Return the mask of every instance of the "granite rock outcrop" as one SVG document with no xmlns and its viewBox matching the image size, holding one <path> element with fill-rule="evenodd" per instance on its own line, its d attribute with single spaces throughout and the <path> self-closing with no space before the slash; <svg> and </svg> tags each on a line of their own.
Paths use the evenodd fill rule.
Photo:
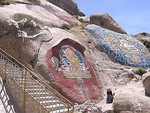
<svg viewBox="0 0 150 113">
<path fill-rule="evenodd" d="M 125 30 L 122 28 L 121 27 L 113 18 L 106 13 L 102 13 L 100 14 L 94 14 L 90 16 L 90 22 L 91 24 L 95 24 L 107 29 L 120 33 L 125 34 L 127 34 Z"/>
</svg>

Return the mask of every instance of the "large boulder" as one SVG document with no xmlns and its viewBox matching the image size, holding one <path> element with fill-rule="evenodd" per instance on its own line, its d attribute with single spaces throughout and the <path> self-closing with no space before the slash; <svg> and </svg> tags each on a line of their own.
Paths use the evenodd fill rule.
<svg viewBox="0 0 150 113">
<path fill-rule="evenodd" d="M 70 33 L 64 30 L 57 28 L 50 28 L 38 26 L 35 22 L 24 19 L 20 21 L 9 20 L 8 23 L 3 22 L 0 26 L 2 30 L 1 34 L 0 47 L 20 61 L 31 69 L 33 69 L 41 74 L 47 81 L 51 86 L 73 102 L 82 103 L 89 99 L 94 100 L 100 99 L 102 96 L 102 88 L 100 83 L 97 79 L 96 73 L 89 59 L 85 53 L 85 48 L 83 44 L 79 41 L 77 37 Z"/>
<path fill-rule="evenodd" d="M 12 4 L 7 6 L 1 7 L 0 8 L 1 19 L 5 20 L 9 19 L 13 19 L 19 21 L 20 19 L 27 18 L 31 20 L 33 19 L 37 21 L 43 25 L 58 27 L 63 28 L 65 26 L 69 28 L 70 27 L 73 25 L 79 25 L 80 23 L 79 21 L 65 11 L 58 7 L 48 2 L 41 2 L 41 6 L 36 5 L 24 4 Z"/>
<path fill-rule="evenodd" d="M 150 96 L 150 72 L 147 73 L 142 76 L 142 81 L 145 88 L 145 94 L 146 96 Z"/>
<path fill-rule="evenodd" d="M 135 37 L 143 43 L 150 52 L 150 34 L 144 32 L 142 33 L 136 34 Z"/>
<path fill-rule="evenodd" d="M 117 61 L 121 64 L 126 65 L 137 67 L 150 67 L 150 54 L 146 47 L 138 40 L 135 38 L 128 35 L 122 34 L 121 34 L 108 30 L 96 25 L 89 25 L 85 27 L 94 37 L 97 41 L 99 45 L 103 50 L 106 53 L 112 58 Z"/>
<path fill-rule="evenodd" d="M 121 92 L 116 95 L 115 96 L 113 103 L 113 105 L 114 113 L 122 113 L 123 111 L 131 111 L 131 113 L 133 112 L 133 113 L 137 112 L 135 113 L 150 113 L 150 98 L 140 95 L 136 94 L 137 93 L 122 91 L 124 92 Z M 127 112 L 123 112 L 125 113 Z"/>
<path fill-rule="evenodd" d="M 86 55 L 84 51 L 85 51 L 85 49 L 81 42 L 79 41 L 77 37 L 70 33 L 66 31 L 56 28 L 52 28 L 50 29 L 49 29 L 52 34 L 53 39 L 50 41 L 42 44 L 40 49 L 39 50 L 37 66 L 36 67 L 40 72 L 42 75 L 46 67 L 49 73 L 47 74 L 50 79 L 50 85 L 54 88 L 56 89 L 62 94 L 73 102 L 82 103 L 89 99 L 94 100 L 98 99 L 102 97 L 102 92 L 101 85 L 97 80 L 97 75 L 96 75 L 92 65 L 91 64 L 89 59 Z"/>
<path fill-rule="evenodd" d="M 86 16 L 79 16 L 78 19 L 81 23 L 90 23 L 90 18 Z"/>
<path fill-rule="evenodd" d="M 7 52 L 23 63 L 28 64 L 32 66 L 33 64 L 34 58 L 35 60 L 38 54 L 38 51 L 40 47 L 42 42 L 44 41 L 48 41 L 51 39 L 51 35 L 49 31 L 48 33 L 48 30 L 42 30 L 38 25 L 37 27 L 35 23 L 25 19 L 18 22 L 17 22 L 13 20 L 3 21 L 1 19 L 0 24 L 0 36 L 1 34 L 0 41 L 0 48 L 4 49 Z M 45 34 L 45 33 L 48 35 L 47 37 Z"/>
<path fill-rule="evenodd" d="M 107 29 L 114 31 L 119 33 L 126 34 L 126 32 L 123 28 L 122 29 L 120 25 L 119 27 L 119 25 L 112 17 L 105 13 L 101 13 L 103 14 L 94 14 L 90 16 L 90 22 L 91 24 L 95 24 Z"/>
<path fill-rule="evenodd" d="M 39 72 L 38 76 L 42 75 L 49 83 L 51 85 L 65 96 L 71 100 L 75 102 L 81 103 L 89 99 L 93 100 L 101 98 L 102 90 L 102 86 L 106 87 L 111 85 L 126 84 L 130 79 L 126 73 L 126 69 L 130 69 L 129 68 L 114 62 L 99 48 L 96 41 L 87 31 L 75 28 L 75 27 L 69 30 L 63 30 L 56 28 L 52 28 L 45 26 L 46 25 L 56 26 L 57 27 L 63 25 L 63 21 L 65 24 L 80 23 L 70 15 L 61 9 L 53 5 L 48 2 L 42 2 L 46 0 L 41 0 L 41 6 L 30 5 L 20 4 L 13 4 L 6 6 L 0 7 L 1 20 L 0 23 L 0 47 L 24 64 L 34 71 Z M 74 58 L 74 63 L 79 63 L 79 65 L 66 66 L 69 62 L 65 59 L 63 54 L 61 58 L 59 58 L 58 52 L 63 43 L 68 45 L 61 47 L 68 52 L 73 54 L 73 50 L 77 54 L 71 56 Z M 76 78 L 68 78 L 74 76 L 69 76 L 68 72 L 72 73 L 69 69 L 76 73 Z M 18 18 L 24 20 L 19 20 L 13 21 L 14 14 L 17 14 Z M 56 63 L 63 57 L 64 60 L 59 63 Z M 66 65 L 64 66 L 63 61 L 67 61 Z M 44 25 L 39 26 L 41 21 Z M 8 20 L 6 24 L 5 22 L 6 18 Z M 83 77 L 84 78 L 80 78 L 82 73 Z M 121 79 L 123 78 L 128 78 L 125 80 Z M 121 80 L 117 81 L 118 77 Z M 42 13 L 40 16 L 40 9 Z M 52 57 L 56 55 L 56 58 Z M 67 51 L 71 49 L 72 51 Z M 26 19 L 28 20 L 26 23 Z M 38 22 L 39 24 L 35 24 Z M 76 71 L 76 69 L 80 69 Z"/>
<path fill-rule="evenodd" d="M 63 9 L 69 13 L 69 14 L 73 15 L 77 15 L 79 11 L 78 12 L 78 7 L 76 3 L 75 4 L 75 0 L 46 0 L 53 4 Z"/>
</svg>

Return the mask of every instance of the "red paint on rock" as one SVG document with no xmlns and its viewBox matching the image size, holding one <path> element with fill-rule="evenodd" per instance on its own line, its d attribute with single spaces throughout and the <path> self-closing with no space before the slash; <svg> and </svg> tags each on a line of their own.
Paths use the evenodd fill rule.
<svg viewBox="0 0 150 113">
<path fill-rule="evenodd" d="M 86 101 L 87 100 L 93 100 L 101 98 L 102 94 L 101 84 L 98 81 L 96 77 L 96 75 L 92 66 L 88 59 L 84 54 L 84 50 L 82 46 L 76 42 L 73 41 L 69 39 L 65 39 L 57 45 L 50 49 L 47 53 L 47 62 L 50 70 L 50 74 L 52 81 L 52 86 L 57 89 L 60 93 L 73 102 L 82 103 Z M 90 79 L 88 75 L 87 78 L 82 78 L 83 82 L 82 86 L 81 83 L 80 85 L 76 78 L 67 78 L 64 74 L 62 69 L 60 70 L 62 64 L 59 63 L 58 68 L 59 66 L 59 70 L 56 69 L 56 65 L 52 62 L 51 58 L 55 56 L 58 60 L 59 61 L 61 60 L 59 55 L 60 49 L 65 45 L 70 46 L 74 48 L 74 49 L 79 51 L 83 56 L 86 62 L 86 64 L 88 67 L 89 71 L 91 75 Z M 80 76 L 82 76 L 81 74 Z"/>
</svg>

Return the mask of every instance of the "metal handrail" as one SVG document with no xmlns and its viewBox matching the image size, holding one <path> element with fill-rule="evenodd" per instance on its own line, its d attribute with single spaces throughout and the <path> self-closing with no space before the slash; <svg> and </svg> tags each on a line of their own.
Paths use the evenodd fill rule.
<svg viewBox="0 0 150 113">
<path fill-rule="evenodd" d="M 47 84 L 45 80 L 40 78 L 29 69 L 25 66 L 19 61 L 15 58 L 6 52 L 2 49 L 0 47 L 0 52 L 6 56 L 9 61 L 13 63 L 14 65 L 14 63 L 20 67 L 18 68 L 24 69 L 28 72 L 30 73 L 31 76 L 30 77 L 27 73 L 27 75 L 31 78 L 32 75 L 33 76 L 37 78 L 38 79 L 34 81 L 37 83 L 38 83 L 38 84 L 46 89 L 48 89 L 52 91 L 53 95 L 57 98 L 59 99 L 57 100 L 59 100 L 65 104 L 66 104 L 67 108 L 68 106 L 68 111 L 71 107 L 73 112 L 74 108 L 74 106 L 72 102 L 71 102 L 63 96 L 57 91 L 52 88 L 52 87 Z"/>
<path fill-rule="evenodd" d="M 4 107 L 4 108 L 6 112 L 7 113 L 15 113 L 15 112 L 12 106 L 8 104 L 9 99 L 10 100 L 8 96 L 5 88 L 3 82 L 1 78 L 0 79 L 0 85 L 2 86 L 0 92 L 0 98 Z M 3 96 L 1 95 L 3 92 Z M 9 105 L 9 110 L 8 108 Z M 4 99 L 5 97 L 5 101 Z"/>
</svg>

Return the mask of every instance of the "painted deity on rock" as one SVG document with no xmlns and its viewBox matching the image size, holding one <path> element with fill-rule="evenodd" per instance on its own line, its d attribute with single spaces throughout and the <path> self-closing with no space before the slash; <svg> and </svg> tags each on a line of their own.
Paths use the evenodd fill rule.
<svg viewBox="0 0 150 113">
<path fill-rule="evenodd" d="M 55 86 L 56 84 L 62 91 L 61 93 L 70 99 L 75 102 L 81 103 L 89 99 L 97 99 L 101 97 L 101 91 L 100 84 L 97 80 L 96 75 L 92 66 L 87 58 L 84 54 L 84 51 L 79 47 L 82 45 L 70 43 L 70 41 L 68 40 L 64 40 L 56 46 L 51 49 L 48 54 L 49 65 L 50 64 L 51 64 L 50 69 L 53 71 L 51 71 L 53 74 L 53 78 L 55 82 Z"/>
<path fill-rule="evenodd" d="M 62 46 L 59 52 L 59 55 L 60 61 L 54 56 L 55 57 L 51 57 L 53 58 L 51 59 L 54 64 L 55 64 L 56 68 L 57 71 L 61 70 L 63 71 L 63 75 L 67 78 L 75 78 L 80 81 L 82 81 L 82 78 L 91 78 L 91 74 L 87 65 L 82 54 L 78 51 L 72 47 L 68 45 L 63 45 L 65 46 Z M 59 69 L 59 66 L 58 64 L 62 65 L 60 67 L 62 69 Z"/>
</svg>

